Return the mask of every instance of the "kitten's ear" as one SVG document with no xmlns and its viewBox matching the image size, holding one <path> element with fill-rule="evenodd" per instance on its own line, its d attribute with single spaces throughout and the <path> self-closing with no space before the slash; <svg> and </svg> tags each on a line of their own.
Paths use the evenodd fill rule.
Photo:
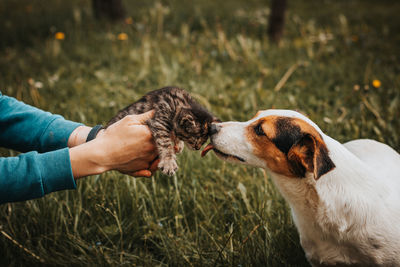
<svg viewBox="0 0 400 267">
<path fill-rule="evenodd" d="M 179 119 L 180 123 L 178 124 L 187 126 L 194 125 L 194 118 L 192 113 L 190 109 L 184 108 L 182 108 L 179 113 Z"/>
</svg>

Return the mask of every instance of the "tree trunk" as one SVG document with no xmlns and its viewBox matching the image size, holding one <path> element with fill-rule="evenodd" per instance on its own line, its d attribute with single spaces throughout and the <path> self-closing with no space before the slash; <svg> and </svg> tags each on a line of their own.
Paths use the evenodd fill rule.
<svg viewBox="0 0 400 267">
<path fill-rule="evenodd" d="M 269 21 L 268 35 L 271 41 L 277 44 L 279 43 L 283 33 L 285 18 L 285 13 L 287 5 L 287 1 L 285 0 L 272 0 L 271 7 L 271 11 Z"/>
<path fill-rule="evenodd" d="M 125 14 L 125 9 L 123 5 L 122 0 L 92 0 L 94 14 L 97 19 L 101 19 L 105 18 L 114 21 L 120 20 L 124 19 L 126 12 Z"/>
</svg>

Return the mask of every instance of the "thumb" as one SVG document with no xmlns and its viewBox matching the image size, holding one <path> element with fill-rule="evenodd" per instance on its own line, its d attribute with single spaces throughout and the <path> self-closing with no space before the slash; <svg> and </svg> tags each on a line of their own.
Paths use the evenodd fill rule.
<svg viewBox="0 0 400 267">
<path fill-rule="evenodd" d="M 147 112 L 142 114 L 136 115 L 135 116 L 136 121 L 142 124 L 143 124 L 154 116 L 155 111 L 153 110 Z"/>
</svg>

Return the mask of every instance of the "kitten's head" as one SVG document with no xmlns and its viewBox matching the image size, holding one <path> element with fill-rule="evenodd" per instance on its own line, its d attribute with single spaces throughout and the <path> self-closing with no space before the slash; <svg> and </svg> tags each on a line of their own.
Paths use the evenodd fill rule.
<svg viewBox="0 0 400 267">
<path fill-rule="evenodd" d="M 176 116 L 174 122 L 174 128 L 175 134 L 178 139 L 183 141 L 187 144 L 189 148 L 199 150 L 203 144 L 207 141 L 209 134 L 209 130 L 212 122 L 221 121 L 215 117 L 207 110 L 198 104 L 196 103 L 190 108 L 182 108 Z"/>
</svg>

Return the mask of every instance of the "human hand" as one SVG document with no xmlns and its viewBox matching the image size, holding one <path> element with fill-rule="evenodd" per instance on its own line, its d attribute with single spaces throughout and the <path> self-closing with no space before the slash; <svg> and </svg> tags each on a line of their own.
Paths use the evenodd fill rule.
<svg viewBox="0 0 400 267">
<path fill-rule="evenodd" d="M 157 152 L 151 132 L 148 127 L 144 123 L 154 115 L 154 112 L 149 112 L 139 115 L 128 115 L 121 120 L 113 124 L 106 129 L 101 131 L 93 141 L 94 142 L 105 151 L 107 151 L 107 156 L 104 157 L 105 161 L 101 163 L 104 166 L 108 166 L 108 170 L 112 169 L 134 176 L 142 176 L 149 177 L 157 168 L 158 163 L 157 156 Z"/>
<path fill-rule="evenodd" d="M 123 173 L 135 176 L 143 176 L 147 177 L 151 176 L 153 172 L 157 170 L 158 160 L 156 160 L 157 156 L 157 151 L 150 130 L 144 123 L 153 116 L 154 112 L 149 112 L 139 115 L 129 115 L 100 132 L 95 139 L 87 143 L 74 147 L 70 149 L 70 155 L 73 172 L 75 178 L 101 173 L 110 170 L 117 170 Z"/>
</svg>

